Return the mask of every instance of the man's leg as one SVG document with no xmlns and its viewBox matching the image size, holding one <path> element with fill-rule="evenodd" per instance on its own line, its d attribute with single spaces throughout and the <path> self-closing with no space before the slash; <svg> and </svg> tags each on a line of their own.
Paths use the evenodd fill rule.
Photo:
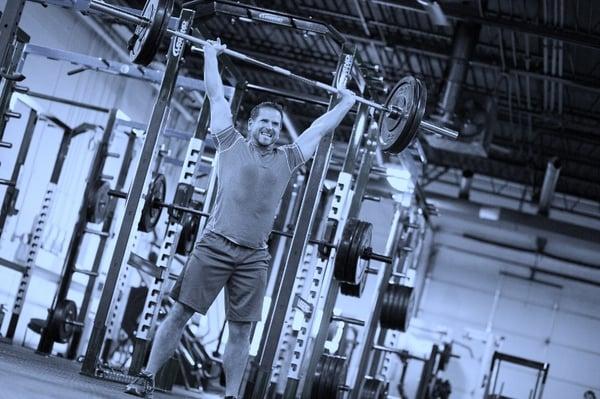
<svg viewBox="0 0 600 399">
<path fill-rule="evenodd" d="M 166 361 L 171 357 L 179 343 L 183 330 L 190 317 L 194 314 L 194 310 L 176 301 L 167 316 L 160 325 L 157 330 L 150 354 L 149 362 L 145 370 L 131 383 L 127 385 L 125 392 L 135 396 L 147 398 L 152 398 L 154 387 L 154 376 Z"/>
<path fill-rule="evenodd" d="M 226 379 L 226 396 L 232 396 L 237 398 L 244 373 L 249 353 L 250 337 L 252 322 L 240 322 L 228 321 L 229 335 L 225 350 L 223 357 L 223 363 Z"/>
<path fill-rule="evenodd" d="M 179 343 L 184 328 L 190 318 L 194 314 L 194 310 L 176 301 L 167 316 L 159 326 L 155 335 L 154 342 L 152 346 L 146 371 L 151 373 L 156 374 L 162 366 L 173 354 Z"/>
</svg>

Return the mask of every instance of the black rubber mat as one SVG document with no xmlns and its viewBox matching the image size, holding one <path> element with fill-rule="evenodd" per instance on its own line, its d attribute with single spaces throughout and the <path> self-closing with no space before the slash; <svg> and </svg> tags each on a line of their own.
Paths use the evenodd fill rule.
<svg viewBox="0 0 600 399">
<path fill-rule="evenodd" d="M 84 376 L 79 373 L 81 367 L 79 363 L 65 359 L 53 357 L 46 357 L 35 354 L 33 350 L 0 342 L 0 399 L 81 399 L 104 398 L 134 399 L 135 397 L 122 392 L 126 385 Z M 159 399 L 175 398 L 196 399 L 218 398 L 215 396 L 189 392 L 178 386 L 172 393 L 155 392 L 154 398 Z"/>
</svg>

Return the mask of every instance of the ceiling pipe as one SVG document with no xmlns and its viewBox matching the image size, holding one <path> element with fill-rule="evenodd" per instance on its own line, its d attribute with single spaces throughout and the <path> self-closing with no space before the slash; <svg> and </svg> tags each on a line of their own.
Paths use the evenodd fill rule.
<svg viewBox="0 0 600 399">
<path fill-rule="evenodd" d="M 548 161 L 545 175 L 540 195 L 538 207 L 538 214 L 545 216 L 548 216 L 549 209 L 555 190 L 560 173 L 562 163 L 560 159 L 555 156 Z"/>
<path fill-rule="evenodd" d="M 469 63 L 478 40 L 481 25 L 468 22 L 459 22 L 456 26 L 453 41 L 452 55 L 449 61 L 447 69 L 445 82 L 440 95 L 440 99 L 436 108 L 436 113 L 439 120 L 445 123 L 451 123 L 460 94 L 462 85 L 465 81 L 469 67 Z"/>
<path fill-rule="evenodd" d="M 471 170 L 467 169 L 462 171 L 462 175 L 459 186 L 459 198 L 462 199 L 468 200 L 470 195 L 470 191 L 474 174 Z"/>
</svg>

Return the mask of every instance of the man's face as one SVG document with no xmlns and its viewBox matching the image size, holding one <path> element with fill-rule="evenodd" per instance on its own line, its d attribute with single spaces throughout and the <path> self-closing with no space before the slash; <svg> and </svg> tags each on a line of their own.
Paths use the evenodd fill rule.
<svg viewBox="0 0 600 399">
<path fill-rule="evenodd" d="M 267 147 L 275 143 L 279 137 L 282 126 L 281 114 L 277 109 L 270 107 L 261 107 L 255 119 L 250 118 L 248 124 L 248 130 L 254 142 L 259 145 Z"/>
</svg>

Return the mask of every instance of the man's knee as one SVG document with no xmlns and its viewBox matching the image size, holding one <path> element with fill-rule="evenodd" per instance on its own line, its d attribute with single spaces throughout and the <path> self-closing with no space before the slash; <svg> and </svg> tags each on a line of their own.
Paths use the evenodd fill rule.
<svg viewBox="0 0 600 399">
<path fill-rule="evenodd" d="M 186 322 L 194 315 L 194 310 L 187 306 L 179 302 L 175 302 L 168 315 L 174 323 L 180 326 L 185 326 Z"/>
<path fill-rule="evenodd" d="M 252 322 L 243 322 L 229 321 L 229 340 L 240 342 L 245 341 L 249 341 L 252 327 Z"/>
</svg>

